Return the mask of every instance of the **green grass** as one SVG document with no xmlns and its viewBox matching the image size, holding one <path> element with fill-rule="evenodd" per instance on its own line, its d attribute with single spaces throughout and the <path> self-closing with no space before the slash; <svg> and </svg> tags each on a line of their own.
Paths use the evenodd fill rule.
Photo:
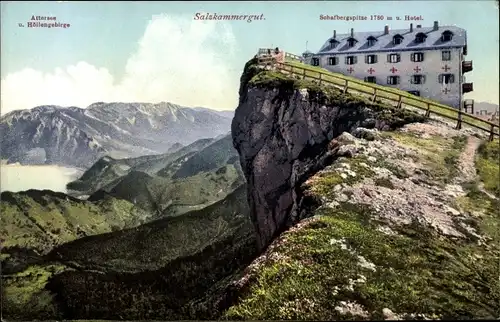
<svg viewBox="0 0 500 322">
<path fill-rule="evenodd" d="M 338 73 L 334 73 L 320 67 L 309 65 L 295 61 L 289 59 L 286 63 L 293 71 L 301 75 L 304 68 L 306 77 L 319 77 L 320 72 L 323 80 L 340 86 L 344 86 L 346 80 L 349 81 L 349 89 L 357 90 L 369 94 L 373 94 L 375 87 L 377 90 L 377 97 L 397 101 L 400 95 L 403 97 L 402 104 L 411 104 L 420 109 L 427 110 L 427 104 L 431 104 L 431 112 L 435 112 L 455 120 L 458 116 L 458 111 L 452 107 L 446 106 L 436 101 L 412 95 L 405 91 L 395 88 L 368 83 L 366 83 L 359 79 Z M 485 128 L 488 132 L 491 126 L 484 121 L 464 114 L 463 120 L 470 123 Z M 496 133 L 499 133 L 498 124 L 495 129 Z"/>
<path fill-rule="evenodd" d="M 449 319 L 494 318 L 500 314 L 500 284 L 498 278 L 498 245 L 489 250 L 469 241 L 459 242 L 437 237 L 433 232 L 414 225 L 398 227 L 399 235 L 387 235 L 376 230 L 376 223 L 370 222 L 371 210 L 367 207 L 344 204 L 341 210 L 322 210 L 315 213 L 317 219 L 301 229 L 284 234 L 284 239 L 273 252 L 275 260 L 266 260 L 257 270 L 249 291 L 224 314 L 227 319 L 275 320 L 284 319 L 318 320 L 363 319 L 359 316 L 342 316 L 334 309 L 343 301 L 358 302 L 368 312 L 365 318 L 382 319 L 382 308 L 389 308 L 399 314 L 412 313 Z M 375 271 L 359 266 L 358 254 L 375 265 Z M 347 286 L 351 281 L 359 279 L 363 275 L 367 282 L 355 284 L 350 290 Z M 354 253 L 342 248 L 331 240 L 342 240 Z"/>
<path fill-rule="evenodd" d="M 153 221 L 132 229 L 127 229 L 107 234 L 102 234 L 64 244 L 52 251 L 52 254 L 59 253 L 67 261 L 82 263 L 90 267 L 126 272 L 136 272 L 159 269 L 176 258 L 190 255 L 209 246 L 216 241 L 230 236 L 243 225 L 249 225 L 245 186 L 240 186 L 237 190 L 233 191 L 225 198 L 205 208 L 174 217 L 169 217 Z"/>
<path fill-rule="evenodd" d="M 139 224 L 148 214 L 126 201 L 112 198 L 93 203 L 67 197 L 63 194 L 48 192 L 33 191 L 29 192 L 16 193 L 4 192 L 0 204 L 0 234 L 4 240 L 3 247 L 7 248 L 15 246 L 26 249 L 32 249 L 41 254 L 45 254 L 55 246 L 84 236 L 99 234 L 111 231 L 113 227 L 125 228 Z"/>
<path fill-rule="evenodd" d="M 393 129 L 395 129 L 409 123 L 420 122 L 425 122 L 427 118 L 410 110 L 402 109 L 398 109 L 391 105 L 377 102 L 372 102 L 362 96 L 356 95 L 346 94 L 334 87 L 322 85 L 315 83 L 310 80 L 297 79 L 278 72 L 270 71 L 261 71 L 250 65 L 246 69 L 242 77 L 242 85 L 240 89 L 240 95 L 246 95 L 244 88 L 251 86 L 261 88 L 278 89 L 279 93 L 277 97 L 285 100 L 289 99 L 296 89 L 307 89 L 309 94 L 309 100 L 323 105 L 340 106 L 347 108 L 355 108 L 366 107 L 374 111 L 375 116 L 379 121 L 383 121 Z"/>
<path fill-rule="evenodd" d="M 486 244 L 478 244 L 474 238 L 459 240 L 446 237 L 418 223 L 391 227 L 397 234 L 385 234 L 378 229 L 379 222 L 374 219 L 374 210 L 368 205 L 355 205 L 343 202 L 337 209 L 322 208 L 313 212 L 313 219 L 299 229 L 293 229 L 283 234 L 274 244 L 271 253 L 251 272 L 249 286 L 241 293 L 238 301 L 225 312 L 224 318 L 230 320 L 279 320 L 283 319 L 302 320 L 323 320 L 382 319 L 382 308 L 388 308 L 406 318 L 411 318 L 407 314 L 424 314 L 427 318 L 460 319 L 498 318 L 500 314 L 500 282 L 498 278 L 500 251 L 500 218 L 498 214 L 499 202 L 479 190 L 476 184 L 465 185 L 466 195 L 457 199 L 455 207 L 466 213 L 476 213 L 466 220 L 479 234 L 490 238 Z M 457 167 L 458 159 L 466 143 L 465 136 L 446 137 L 436 136 L 426 138 L 406 132 L 387 132 L 382 135 L 383 139 L 389 137 L 404 145 L 412 147 L 418 151 L 413 161 L 423 163 L 422 172 L 443 184 L 460 174 Z M 304 187 L 307 193 L 319 199 L 332 197 L 335 186 L 345 183 L 352 185 L 362 178 L 371 176 L 369 170 L 356 178 L 342 178 L 337 171 L 329 171 L 314 176 Z M 478 163 L 483 166 L 483 180 L 496 175 L 492 166 L 493 160 L 498 160 L 498 146 L 492 143 L 481 146 Z M 335 309 L 343 302 L 356 302 L 366 311 L 361 315 L 342 315 Z M 359 171 L 360 160 L 355 157 L 342 162 L 349 163 L 353 171 Z M 377 185 L 394 189 L 392 182 L 383 178 L 375 178 Z M 376 166 L 388 168 L 389 163 L 380 156 L 375 162 Z M 360 265 L 360 255 L 376 269 Z M 351 283 L 361 279 L 365 282 Z M 491 189 L 495 188 L 491 179 Z"/>
<path fill-rule="evenodd" d="M 37 265 L 32 266 L 20 273 L 11 275 L 3 276 L 3 297 L 4 301 L 3 306 L 4 310 L 3 314 L 15 320 L 30 319 L 34 316 L 44 319 L 52 319 L 59 316 L 57 307 L 55 303 L 53 294 L 44 289 L 50 277 L 66 270 L 66 266 L 57 265 L 47 265 L 43 266 Z"/>
<path fill-rule="evenodd" d="M 499 176 L 500 168 L 500 143 L 498 139 L 490 142 L 485 142 L 481 144 L 478 150 L 478 154 L 476 160 L 476 166 L 479 175 L 484 184 L 485 189 L 486 189 L 497 195 L 500 199 L 500 174 Z"/>
<path fill-rule="evenodd" d="M 465 146 L 466 140 L 465 136 L 446 137 L 440 136 L 433 136 L 426 138 L 421 137 L 411 132 L 387 132 L 382 134 L 383 137 L 391 137 L 399 143 L 417 149 L 419 153 L 415 160 L 420 162 L 427 168 L 419 170 L 425 172 L 433 178 L 445 184 L 450 183 L 450 180 L 458 174 L 458 163 L 460 154 Z"/>
<path fill-rule="evenodd" d="M 323 173 L 315 176 L 313 181 L 308 184 L 308 188 L 315 194 L 328 197 L 333 197 L 334 189 L 336 185 L 343 184 L 352 185 L 363 180 L 365 178 L 372 177 L 375 173 L 369 168 L 374 165 L 364 156 L 358 155 L 356 156 L 345 160 L 345 163 L 349 165 L 350 170 L 355 173 L 355 177 L 344 173 L 345 178 L 340 175 L 343 171 L 338 169 Z M 368 167 L 362 166 L 363 163 L 369 166 Z"/>
</svg>

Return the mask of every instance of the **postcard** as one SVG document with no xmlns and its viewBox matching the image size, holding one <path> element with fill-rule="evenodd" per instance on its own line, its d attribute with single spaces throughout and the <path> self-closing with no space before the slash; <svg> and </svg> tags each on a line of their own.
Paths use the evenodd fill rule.
<svg viewBox="0 0 500 322">
<path fill-rule="evenodd" d="M 500 254 L 499 31 L 498 0 L 470 1 L 1 1 L 0 211 L 1 317 L 6 321 L 115 320 L 343 320 L 500 319 L 499 259 Z"/>
</svg>

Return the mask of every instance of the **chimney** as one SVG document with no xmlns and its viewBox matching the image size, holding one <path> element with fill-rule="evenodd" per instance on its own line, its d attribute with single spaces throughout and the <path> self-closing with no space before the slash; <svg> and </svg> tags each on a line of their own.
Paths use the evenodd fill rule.
<svg viewBox="0 0 500 322">
<path fill-rule="evenodd" d="M 416 28 L 421 28 L 421 25 L 416 25 Z"/>
<path fill-rule="evenodd" d="M 435 31 L 438 30 L 439 26 L 438 28 L 438 21 L 434 21 L 433 31 L 434 29 Z"/>
<path fill-rule="evenodd" d="M 413 32 L 413 23 L 410 23 L 410 32 Z"/>
<path fill-rule="evenodd" d="M 333 33 L 333 37 L 335 40 L 336 36 L 336 30 L 334 30 Z"/>
<path fill-rule="evenodd" d="M 353 34 L 354 30 L 355 29 L 351 28 L 351 37 L 353 37 Z"/>
<path fill-rule="evenodd" d="M 388 34 L 389 32 L 389 26 L 387 25 L 385 25 L 384 32 L 384 34 Z"/>
</svg>

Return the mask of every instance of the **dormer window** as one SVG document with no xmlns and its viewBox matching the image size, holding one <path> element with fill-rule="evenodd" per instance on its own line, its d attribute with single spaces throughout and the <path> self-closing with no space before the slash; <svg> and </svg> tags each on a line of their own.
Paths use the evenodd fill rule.
<svg viewBox="0 0 500 322">
<path fill-rule="evenodd" d="M 333 49 L 337 46 L 339 42 L 335 39 L 331 39 L 329 42 L 329 49 Z"/>
<path fill-rule="evenodd" d="M 350 47 L 354 47 L 357 42 L 357 40 L 353 38 L 349 38 L 347 41 L 348 46 Z"/>
<path fill-rule="evenodd" d="M 398 34 L 394 36 L 393 39 L 393 44 L 396 45 L 401 44 L 404 38 L 404 37 Z"/>
<path fill-rule="evenodd" d="M 444 42 L 451 41 L 453 37 L 453 33 L 451 31 L 447 30 L 443 32 L 441 38 L 442 42 Z"/>
<path fill-rule="evenodd" d="M 371 47 L 372 46 L 374 46 L 377 40 L 375 37 L 371 36 L 367 38 L 367 45 Z"/>
<path fill-rule="evenodd" d="M 423 33 L 418 33 L 415 38 L 415 42 L 417 43 L 421 43 L 425 42 L 425 40 L 427 37 L 427 35 Z"/>
</svg>

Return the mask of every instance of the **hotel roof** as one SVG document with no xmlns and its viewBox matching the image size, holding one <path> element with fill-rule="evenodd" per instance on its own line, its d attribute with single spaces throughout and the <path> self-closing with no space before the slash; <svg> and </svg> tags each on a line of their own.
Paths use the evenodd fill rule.
<svg viewBox="0 0 500 322">
<path fill-rule="evenodd" d="M 350 53 L 377 52 L 404 51 L 410 51 L 430 49 L 462 47 L 466 46 L 466 30 L 455 26 L 418 27 L 412 28 L 414 30 L 407 29 L 389 30 L 386 25 L 386 30 L 366 32 L 352 32 L 352 34 L 340 34 L 328 39 L 316 55 Z M 447 31 L 452 33 L 452 40 L 442 42 L 442 34 Z M 425 40 L 421 43 L 415 41 L 417 34 L 421 34 L 425 35 Z M 393 44 L 393 38 L 397 35 L 403 36 L 400 44 Z M 353 47 L 348 46 L 348 39 L 354 38 L 356 41 Z M 370 36 L 376 39 L 375 43 L 369 47 L 368 39 Z M 335 39 L 338 43 L 334 48 L 330 48 L 330 42 Z"/>
</svg>

